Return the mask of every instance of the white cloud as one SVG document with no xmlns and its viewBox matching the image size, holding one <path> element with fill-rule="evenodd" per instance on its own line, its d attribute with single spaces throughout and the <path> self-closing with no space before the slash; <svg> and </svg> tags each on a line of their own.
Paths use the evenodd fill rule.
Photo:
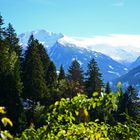
<svg viewBox="0 0 140 140">
<path fill-rule="evenodd" d="M 67 37 L 67 41 L 70 42 L 71 42 L 80 46 L 82 45 L 83 47 L 85 46 L 100 45 L 109 45 L 113 47 L 122 47 L 122 49 L 133 50 L 131 51 L 136 51 L 140 52 L 140 35 L 136 35 L 122 34 L 110 34 L 112 35 L 101 36 L 97 36 L 90 38 L 76 38 L 76 36 L 74 40 L 74 38 L 70 38 L 72 39 L 70 40 L 69 41 Z M 132 47 L 129 47 L 130 46 Z"/>
<path fill-rule="evenodd" d="M 89 38 L 72 37 L 64 36 L 65 37 L 59 40 L 62 43 L 67 44 L 65 43 L 72 44 L 73 44 L 80 47 L 87 48 L 91 50 L 97 51 L 105 54 L 108 55 L 114 59 L 120 61 L 124 61 L 131 62 L 135 60 L 140 54 L 140 35 L 136 35 L 122 34 L 110 34 L 112 35 L 98 36 L 97 36 Z"/>
</svg>

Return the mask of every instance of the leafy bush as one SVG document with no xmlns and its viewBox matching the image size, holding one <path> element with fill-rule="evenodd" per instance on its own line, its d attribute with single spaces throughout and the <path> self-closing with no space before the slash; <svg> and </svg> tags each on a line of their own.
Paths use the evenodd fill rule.
<svg viewBox="0 0 140 140">
<path fill-rule="evenodd" d="M 7 125 L 13 126 L 13 124 L 10 119 L 4 116 L 2 116 L 6 114 L 5 108 L 4 107 L 0 107 L 1 121 L 5 128 Z M 0 133 L 0 140 L 6 140 L 11 139 L 14 137 L 6 130 L 2 130 L 1 128 Z"/>
<path fill-rule="evenodd" d="M 93 97 L 89 98 L 85 95 L 82 95 L 78 94 L 78 95 L 71 99 L 67 98 L 67 99 L 62 98 L 60 101 L 55 102 L 55 104 L 51 105 L 46 116 L 46 125 L 43 126 L 37 129 L 36 131 L 34 127 L 25 130 L 22 134 L 20 138 L 15 138 L 18 140 L 54 140 L 52 139 L 57 140 L 63 139 L 68 140 L 82 140 L 80 139 L 89 140 L 128 140 L 139 140 L 140 138 L 140 125 L 133 121 L 129 116 L 125 116 L 127 117 L 127 121 L 123 124 L 118 122 L 114 125 L 111 125 L 106 121 L 110 119 L 113 114 L 113 112 L 117 110 L 117 99 L 119 95 L 118 91 L 116 94 L 110 93 L 111 94 L 106 94 L 102 97 L 97 94 L 99 93 L 95 93 L 94 92 Z M 102 112 L 103 122 L 99 119 L 94 119 L 94 121 L 92 116 L 91 115 L 93 110 L 98 112 L 100 115 Z"/>
</svg>

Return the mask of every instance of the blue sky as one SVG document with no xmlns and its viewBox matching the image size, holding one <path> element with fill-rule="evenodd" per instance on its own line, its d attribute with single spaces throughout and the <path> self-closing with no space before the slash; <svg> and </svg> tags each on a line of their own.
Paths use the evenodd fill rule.
<svg viewBox="0 0 140 140">
<path fill-rule="evenodd" d="M 90 37 L 96 35 L 119 34 L 140 34 L 140 0 L 0 0 L 0 11 L 6 23 L 11 22 L 16 30 L 17 33 L 19 34 L 23 32 L 39 29 L 45 29 L 49 31 L 57 32 L 61 32 L 67 35 L 74 36 L 86 37 Z"/>
</svg>

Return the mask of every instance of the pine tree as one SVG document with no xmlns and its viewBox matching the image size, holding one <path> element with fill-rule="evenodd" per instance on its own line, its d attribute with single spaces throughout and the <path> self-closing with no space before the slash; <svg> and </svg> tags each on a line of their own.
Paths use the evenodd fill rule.
<svg viewBox="0 0 140 140">
<path fill-rule="evenodd" d="M 7 28 L 6 29 L 6 36 L 5 34 L 6 38 L 7 47 L 11 48 L 10 49 L 10 51 L 15 51 L 20 58 L 21 56 L 21 52 L 22 50 L 20 45 L 19 44 L 19 40 L 16 33 L 15 32 L 15 31 L 11 23 L 9 23 Z"/>
<path fill-rule="evenodd" d="M 121 94 L 119 98 L 118 107 L 117 115 L 114 116 L 117 116 L 117 121 L 124 122 L 127 120 L 126 117 L 126 115 L 123 115 L 124 113 L 135 119 L 138 117 L 138 114 L 140 110 L 139 109 L 140 105 L 138 100 L 138 98 L 139 100 L 138 95 L 134 87 L 130 85 L 129 87 L 128 85 L 128 87 L 124 93 L 123 93 L 121 89 L 120 92 L 121 90 Z"/>
<path fill-rule="evenodd" d="M 7 29 L 6 27 L 5 40 L 5 44 L 8 49 L 9 47 L 9 52 L 16 52 L 16 54 L 18 57 L 17 56 L 17 61 L 15 67 L 15 73 L 16 83 L 18 90 L 18 91 L 21 95 L 22 89 L 22 85 L 20 72 L 21 68 L 20 63 L 21 65 L 20 61 L 22 57 L 21 55 L 22 49 L 20 45 L 19 44 L 19 40 L 16 33 L 15 32 L 15 31 L 12 25 L 9 23 Z"/>
<path fill-rule="evenodd" d="M 5 72 L 6 68 L 6 66 L 8 62 L 6 62 L 7 60 L 6 59 L 8 56 L 8 51 L 7 53 L 8 49 L 7 51 L 4 41 L 5 37 L 4 39 L 5 30 L 4 26 L 3 28 L 4 23 L 3 19 L 0 13 L 0 73 L 1 73 Z"/>
<path fill-rule="evenodd" d="M 86 75 L 87 76 L 86 83 L 86 88 L 88 96 L 91 97 L 93 93 L 94 92 L 98 92 L 100 94 L 102 86 L 103 86 L 103 83 L 101 79 L 102 76 L 100 72 L 98 71 L 100 71 L 98 67 L 97 63 L 94 58 L 89 62 L 88 67 L 88 69 Z"/>
<path fill-rule="evenodd" d="M 59 77 L 58 75 L 58 81 L 62 80 L 66 78 L 65 76 L 65 72 L 62 65 L 60 67 Z"/>
<path fill-rule="evenodd" d="M 83 71 L 81 67 L 80 66 L 79 62 L 75 59 L 76 60 L 72 61 L 71 65 L 68 70 L 68 78 L 70 81 L 74 81 L 79 83 L 79 84 L 83 85 L 83 79 L 84 79 L 83 75 Z"/>
<path fill-rule="evenodd" d="M 109 94 L 111 91 L 110 85 L 108 81 L 105 88 L 105 93 Z"/>
<path fill-rule="evenodd" d="M 48 87 L 50 88 L 54 88 L 55 87 L 57 82 L 57 78 L 56 67 L 52 61 L 51 61 L 49 66 L 48 69 L 46 78 L 47 78 Z"/>
<path fill-rule="evenodd" d="M 20 89 L 17 84 L 18 81 L 17 80 L 16 75 L 17 77 L 16 71 L 17 73 L 16 64 L 18 60 L 18 57 L 15 52 L 9 52 L 8 48 L 4 48 L 2 53 L 0 53 L 0 67 L 1 65 L 0 74 L 0 102 L 1 106 L 5 106 L 7 110 L 7 114 L 11 119 L 13 121 L 14 127 L 12 130 L 17 130 L 18 132 L 19 121 L 21 114 L 23 108 L 22 107 L 20 100 L 20 95 L 19 97 L 20 92 L 19 89 Z"/>
<path fill-rule="evenodd" d="M 47 88 L 46 86 L 45 75 L 44 71 L 43 66 L 39 52 L 38 47 L 40 45 L 38 41 L 34 39 L 33 35 L 30 36 L 28 43 L 28 48 L 26 52 L 25 53 L 25 59 L 23 65 L 23 75 L 24 89 L 24 93 L 23 97 L 26 98 L 30 99 L 35 102 L 39 101 L 46 96 Z"/>
<path fill-rule="evenodd" d="M 43 68 L 45 73 L 45 75 L 46 84 L 47 86 L 49 81 L 48 80 L 47 74 L 48 76 L 47 72 L 48 74 L 48 69 L 51 61 L 47 53 L 47 52 L 42 44 L 38 43 L 40 44 L 36 47 L 38 47 L 38 52 L 40 56 L 42 64 L 43 64 Z"/>
<path fill-rule="evenodd" d="M 5 28 L 3 27 L 4 23 L 3 17 L 2 17 L 0 13 L 0 47 L 2 42 L 2 41 L 4 38 L 5 32 Z"/>
<path fill-rule="evenodd" d="M 10 50 L 11 43 L 9 40 L 9 45 L 7 45 L 6 33 L 5 28 L 2 28 L 3 22 L 2 16 L 0 16 L 0 102 L 1 106 L 5 106 L 7 110 L 7 115 L 10 117 L 14 124 L 14 126 L 13 130 L 18 130 L 20 115 L 21 117 L 22 108 L 23 110 L 20 100 L 20 94 L 22 90 L 22 85 L 20 80 L 19 69 L 18 56 L 14 50 Z M 11 37 L 13 37 L 12 34 Z M 14 43 L 13 46 L 14 48 Z"/>
<path fill-rule="evenodd" d="M 4 23 L 3 17 L 2 17 L 0 13 L 0 53 L 2 53 L 3 52 L 5 48 L 4 49 L 5 45 L 5 41 L 4 43 L 5 35 L 5 27 L 3 27 Z"/>
<path fill-rule="evenodd" d="M 126 106 L 125 110 L 127 114 L 128 113 L 131 117 L 135 117 L 136 118 L 138 112 L 137 108 L 138 110 L 138 103 L 137 105 L 138 101 L 137 103 L 138 99 L 138 95 L 134 87 L 130 85 L 129 87 L 128 85 L 128 87 L 125 94 L 123 95 L 125 100 L 124 104 L 126 105 L 125 108 Z"/>
<path fill-rule="evenodd" d="M 46 100 L 47 103 L 52 104 L 58 99 L 57 95 L 58 91 L 56 89 L 58 85 L 57 84 L 57 78 L 56 67 L 52 61 L 51 61 L 49 66 L 48 69 L 46 77 L 47 79 L 47 83 L 48 93 L 45 100 Z"/>
<path fill-rule="evenodd" d="M 80 66 L 79 62 L 75 59 L 74 62 L 73 60 L 68 70 L 68 74 L 67 76 L 69 81 L 68 88 L 69 97 L 73 97 L 77 95 L 77 93 L 84 93 L 84 80 L 83 82 L 84 78 L 83 75 L 83 71 L 81 67 Z"/>
</svg>

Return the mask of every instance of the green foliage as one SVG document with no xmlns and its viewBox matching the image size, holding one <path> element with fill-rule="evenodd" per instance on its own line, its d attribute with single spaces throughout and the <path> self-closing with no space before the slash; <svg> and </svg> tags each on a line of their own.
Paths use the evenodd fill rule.
<svg viewBox="0 0 140 140">
<path fill-rule="evenodd" d="M 103 83 L 101 79 L 101 72 L 100 74 L 99 69 L 97 63 L 94 58 L 89 62 L 88 67 L 88 69 L 86 75 L 87 75 L 86 84 L 87 93 L 89 97 L 91 97 L 93 92 L 97 92 L 100 93 L 101 91 L 102 86 L 103 88 Z"/>
<path fill-rule="evenodd" d="M 105 88 L 105 93 L 109 94 L 111 91 L 110 85 L 108 81 Z"/>
<path fill-rule="evenodd" d="M 76 60 L 73 60 L 68 70 L 68 72 L 67 76 L 69 81 L 68 85 L 68 89 L 69 97 L 73 97 L 77 95 L 77 93 L 83 93 L 84 91 L 84 80 L 83 71 L 81 67 L 80 66 L 79 62 L 75 59 Z"/>
<path fill-rule="evenodd" d="M 58 81 L 62 80 L 66 78 L 65 76 L 65 72 L 62 65 L 60 67 L 59 77 L 58 75 Z"/>
<path fill-rule="evenodd" d="M 133 120 L 133 118 L 130 118 L 128 115 L 124 114 L 125 115 L 127 120 L 125 121 L 127 122 L 122 123 L 118 122 L 115 126 L 110 126 L 109 130 L 110 138 L 112 138 L 112 140 L 117 140 L 115 139 L 121 140 L 119 139 L 124 140 L 139 140 L 140 138 L 140 124 Z"/>
<path fill-rule="evenodd" d="M 10 73 L 14 74 L 14 72 L 16 64 L 18 57 L 15 52 L 9 52 L 9 48 L 4 47 L 6 46 L 1 46 L 0 50 L 1 48 L 0 59 L 0 65 L 1 65 L 0 69 L 0 73 L 2 74 L 7 73 L 5 74 Z"/>
<path fill-rule="evenodd" d="M 80 139 L 89 140 L 111 140 L 109 139 L 116 140 L 120 140 L 118 139 L 124 140 L 128 139 L 129 140 L 138 140 L 140 137 L 140 125 L 136 122 L 132 120 L 133 119 L 128 116 L 127 117 L 127 121 L 123 124 L 118 122 L 117 124 L 113 125 L 108 124 L 105 119 L 102 123 L 99 119 L 93 120 L 90 119 L 90 111 L 99 108 L 97 107 L 102 107 L 104 114 L 104 116 L 108 116 L 109 117 L 113 112 L 117 110 L 117 103 L 118 95 L 116 94 L 111 93 L 107 94 L 104 94 L 104 97 L 98 97 L 98 93 L 97 92 L 93 94 L 93 97 L 89 98 L 85 95 L 78 94 L 78 95 L 71 99 L 67 98 L 67 99 L 62 98 L 61 101 L 58 101 L 54 104 L 50 106 L 46 117 L 46 122 L 47 124 L 37 129 L 37 130 L 33 127 L 30 128 L 25 130 L 22 134 L 20 138 L 17 138 L 17 140 L 33 140 L 31 139 L 40 140 L 53 140 L 51 139 L 57 140 L 61 139 L 72 140 L 82 140 Z"/>
<path fill-rule="evenodd" d="M 10 125 L 12 128 L 13 124 L 12 121 L 10 119 L 1 115 L 6 114 L 5 107 L 0 107 L 0 113 L 1 121 L 4 127 L 7 127 L 5 126 Z M 13 139 L 13 136 L 6 130 L 2 130 L 2 128 L 0 128 L 0 140 L 6 140 L 10 139 L 8 140 Z"/>
<path fill-rule="evenodd" d="M 40 139 L 38 140 L 45 139 L 71 139 L 102 139 L 100 138 L 108 139 L 107 134 L 107 125 L 104 123 L 99 123 L 99 120 L 95 120 L 95 122 L 89 122 L 88 120 L 89 114 L 89 110 L 101 105 L 99 101 L 103 99 L 97 100 L 93 98 L 89 99 L 86 95 L 80 95 L 80 94 L 71 99 L 66 99 L 62 98 L 60 102 L 59 101 L 55 102 L 55 104 L 50 106 L 49 111 L 50 109 L 50 113 L 47 113 L 47 117 L 46 119 L 47 125 L 40 128 L 36 130 L 33 128 L 28 129 L 23 132 L 21 138 L 19 138 L 24 140 L 29 139 Z M 93 100 L 96 104 L 95 107 L 93 104 Z"/>
<path fill-rule="evenodd" d="M 19 92 L 16 94 L 21 94 L 22 92 L 22 88 L 23 88 L 20 75 L 21 72 L 20 71 L 21 67 L 20 69 L 20 61 L 22 56 L 21 55 L 21 46 L 19 44 L 19 40 L 12 25 L 9 23 L 7 28 L 5 29 L 5 33 L 4 46 L 7 50 L 8 48 L 8 53 L 11 54 L 11 55 L 12 56 L 7 58 L 10 59 L 10 63 L 9 65 L 14 71 L 14 75 L 16 83 L 17 92 Z"/>
<path fill-rule="evenodd" d="M 22 106 L 20 100 L 20 95 L 22 91 L 22 84 L 20 80 L 19 70 L 17 64 L 18 60 L 18 56 L 17 56 L 16 52 L 12 51 L 9 51 L 10 48 L 5 48 L 7 47 L 3 45 L 0 49 L 1 49 L 0 58 L 0 94 L 0 103 L 1 105 L 6 107 L 8 116 L 10 116 L 10 117 L 14 124 L 14 128 L 15 129 L 11 128 L 17 130 L 17 128 L 19 121 L 18 121 L 22 110 Z"/>
<path fill-rule="evenodd" d="M 83 75 L 83 71 L 81 67 L 80 66 L 79 62 L 75 59 L 75 60 L 72 61 L 71 65 L 68 70 L 68 79 L 72 81 L 79 82 L 80 85 L 83 85 L 83 79 L 84 79 Z"/>
<path fill-rule="evenodd" d="M 67 89 L 68 87 L 67 92 L 68 93 L 67 97 L 71 98 L 77 95 L 77 93 L 79 93 L 83 94 L 84 92 L 84 86 L 82 85 L 77 81 L 68 81 L 68 85 Z"/>
<path fill-rule="evenodd" d="M 3 17 L 2 17 L 0 13 L 0 47 L 2 44 L 2 42 L 4 38 L 5 32 L 5 28 L 3 27 L 4 23 Z"/>
<path fill-rule="evenodd" d="M 43 125 L 44 123 L 45 125 L 45 106 L 41 105 L 38 101 L 36 105 L 34 105 L 34 106 L 33 110 L 34 108 L 33 113 L 33 118 L 32 119 L 34 124 L 37 128 Z"/>
<path fill-rule="evenodd" d="M 44 72 L 45 76 L 46 85 L 50 85 L 49 84 L 48 74 L 49 68 L 51 61 L 47 53 L 47 49 L 46 51 L 43 45 L 39 43 L 37 46 L 38 50 L 38 54 L 40 55 L 41 61 L 43 65 Z"/>
<path fill-rule="evenodd" d="M 132 117 L 136 119 L 139 115 L 140 107 L 139 109 L 140 105 L 140 104 L 137 92 L 136 91 L 132 86 L 128 86 L 128 87 L 125 93 L 121 94 L 120 93 L 119 102 L 118 114 L 122 114 L 125 113 Z M 126 118 L 124 115 L 121 115 L 119 119 L 119 121 L 123 122 L 124 120 L 125 122 Z"/>
<path fill-rule="evenodd" d="M 47 79 L 47 84 L 49 85 L 46 85 L 50 88 L 54 88 L 55 87 L 57 82 L 57 78 L 56 67 L 52 61 L 51 60 L 49 67 L 48 66 L 47 77 L 46 75 Z"/>
<path fill-rule="evenodd" d="M 9 23 L 8 26 L 5 31 L 6 32 L 5 35 L 5 42 L 7 47 L 11 49 L 9 50 L 12 51 L 16 52 L 16 53 L 20 59 L 21 55 L 21 46 L 19 44 L 19 40 L 16 33 L 15 32 L 15 31 L 11 23 Z"/>
<path fill-rule="evenodd" d="M 57 97 L 59 90 L 57 88 L 57 83 L 58 85 L 57 80 L 57 78 L 56 67 L 52 61 L 51 61 L 47 71 L 46 78 L 47 76 L 47 85 L 48 91 L 46 96 L 43 101 L 44 101 L 44 104 L 49 105 L 55 102 L 56 101 L 58 96 Z"/>
<path fill-rule="evenodd" d="M 49 105 L 53 104 L 57 101 L 61 99 L 62 97 L 65 98 L 69 97 L 68 86 L 68 82 L 69 84 L 68 80 L 64 79 L 63 80 L 59 80 L 57 83 L 57 84 L 55 88 L 51 88 L 53 89 L 51 90 L 50 91 L 47 95 L 47 97 L 45 101 L 47 102 L 47 105 Z"/>
<path fill-rule="evenodd" d="M 120 82 L 119 83 L 118 81 L 117 86 L 119 89 L 122 85 L 122 83 Z"/>
<path fill-rule="evenodd" d="M 3 20 L 1 14 L 0 16 L 0 105 L 5 106 L 7 110 L 7 115 L 10 116 L 11 119 L 14 125 L 12 129 L 12 132 L 15 133 L 17 129 L 18 131 L 19 121 L 20 115 L 23 110 L 22 111 L 22 106 L 20 100 L 20 96 L 22 92 L 22 88 L 23 88 L 20 76 L 20 58 L 19 60 L 20 54 L 21 48 L 20 48 L 17 36 L 11 24 L 9 24 L 7 28 L 3 27 Z M 7 128 L 10 129 L 12 128 Z"/>
<path fill-rule="evenodd" d="M 40 54 L 38 52 L 38 46 L 40 46 L 39 42 L 32 37 L 34 36 L 31 36 L 28 43 L 28 48 L 25 54 L 25 59 L 23 65 L 23 77 L 24 89 L 24 93 L 23 97 L 26 98 L 28 98 L 34 101 L 34 102 L 39 101 L 45 96 L 46 96 L 47 89 L 46 84 L 45 77 L 45 73 L 43 68 L 43 64 L 41 60 Z"/>
</svg>

